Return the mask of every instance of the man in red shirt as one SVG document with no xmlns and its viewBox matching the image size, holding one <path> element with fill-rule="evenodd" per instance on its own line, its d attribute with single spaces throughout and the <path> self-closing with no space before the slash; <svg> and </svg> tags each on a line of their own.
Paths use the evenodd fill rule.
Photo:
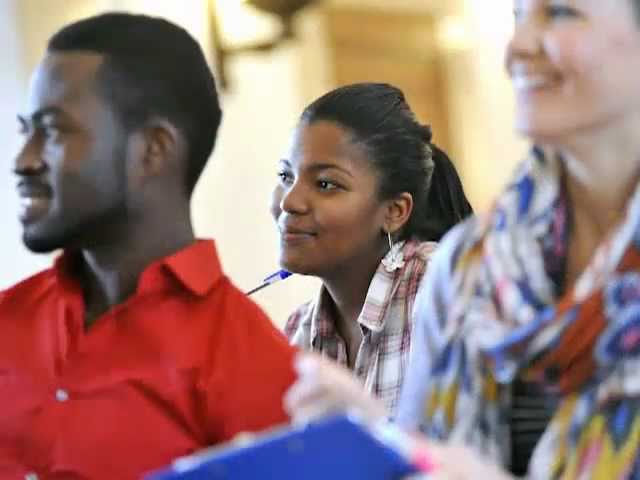
<svg viewBox="0 0 640 480">
<path fill-rule="evenodd" d="M 222 273 L 213 241 L 196 241 L 190 220 L 190 195 L 212 150 L 221 117 L 214 80 L 199 46 L 184 30 L 164 20 L 124 14 L 108 14 L 77 22 L 56 33 L 49 42 L 47 53 L 34 74 L 25 111 L 19 118 L 25 141 L 15 163 L 25 245 L 35 252 L 65 251 L 54 266 L 0 294 L 0 479 L 133 479 L 180 456 L 229 439 L 240 431 L 256 431 L 288 420 L 282 408 L 282 394 L 294 380 L 291 348 L 259 308 L 238 291 Z"/>
</svg>

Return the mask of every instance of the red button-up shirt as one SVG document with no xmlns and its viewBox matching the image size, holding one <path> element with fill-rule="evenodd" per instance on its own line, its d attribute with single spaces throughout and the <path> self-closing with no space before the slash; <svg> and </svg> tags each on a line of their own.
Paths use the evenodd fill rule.
<svg viewBox="0 0 640 480">
<path fill-rule="evenodd" d="M 0 294 L 0 479 L 132 479 L 164 465 L 176 457 L 229 439 L 240 431 L 256 431 L 288 420 L 282 408 L 282 395 L 294 379 L 292 360 L 294 351 L 261 310 L 230 283 L 221 271 L 213 241 L 200 241 L 175 254 L 150 265 L 141 275 L 136 293 L 124 303 L 111 309 L 85 331 L 83 293 L 66 266 L 71 260 L 64 256 L 53 267 Z"/>
</svg>

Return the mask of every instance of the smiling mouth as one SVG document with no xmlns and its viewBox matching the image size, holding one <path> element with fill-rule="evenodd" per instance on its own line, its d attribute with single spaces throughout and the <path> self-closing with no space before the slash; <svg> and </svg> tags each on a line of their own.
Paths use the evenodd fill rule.
<svg viewBox="0 0 640 480">
<path fill-rule="evenodd" d="M 560 83 L 557 77 L 546 75 L 536 75 L 533 74 L 529 75 L 512 75 L 512 84 L 516 92 L 521 93 L 525 93 L 537 91 L 555 87 Z"/>
<path fill-rule="evenodd" d="M 49 209 L 51 198 L 43 195 L 26 195 L 24 196 L 20 196 L 19 207 L 19 219 L 24 225 L 35 221 L 46 213 Z"/>
<path fill-rule="evenodd" d="M 280 231 L 281 240 L 285 243 L 298 243 L 308 241 L 314 239 L 316 236 L 316 234 L 310 232 L 298 231 L 285 231 Z"/>
</svg>

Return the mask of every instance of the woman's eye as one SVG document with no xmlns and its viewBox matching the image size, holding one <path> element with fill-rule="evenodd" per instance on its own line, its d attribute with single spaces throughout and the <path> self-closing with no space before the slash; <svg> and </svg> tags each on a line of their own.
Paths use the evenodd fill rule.
<svg viewBox="0 0 640 480">
<path fill-rule="evenodd" d="M 557 5 L 549 5 L 546 9 L 546 15 L 550 18 L 554 19 L 571 18 L 578 16 L 578 12 L 573 8 L 567 6 Z"/>
<path fill-rule="evenodd" d="M 289 172 L 283 171 L 281 171 L 277 173 L 277 175 L 282 183 L 287 183 L 291 182 L 292 178 L 291 174 Z"/>
<path fill-rule="evenodd" d="M 548 19 L 557 20 L 569 19 L 578 17 L 581 14 L 574 8 L 563 5 L 548 5 L 543 10 L 544 14 Z M 516 8 L 514 11 L 514 18 L 516 23 L 519 23 L 524 20 L 528 13 L 525 9 Z"/>
<path fill-rule="evenodd" d="M 337 185 L 331 181 L 327 180 L 318 180 L 318 187 L 322 190 L 330 190 L 337 189 L 339 185 Z"/>
</svg>

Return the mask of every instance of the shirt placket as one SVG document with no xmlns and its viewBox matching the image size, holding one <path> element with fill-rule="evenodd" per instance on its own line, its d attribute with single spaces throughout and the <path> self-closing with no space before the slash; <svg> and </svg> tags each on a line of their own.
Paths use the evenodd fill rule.
<svg viewBox="0 0 640 480">
<path fill-rule="evenodd" d="M 328 342 L 330 346 L 328 353 L 329 353 L 330 358 L 334 359 L 337 363 L 343 366 L 348 366 L 348 358 L 346 344 L 344 340 L 340 337 L 338 335 L 334 335 Z"/>
<path fill-rule="evenodd" d="M 60 302 L 60 314 L 58 318 L 58 341 L 59 347 L 58 352 L 58 358 L 56 358 L 56 375 L 59 377 L 63 375 L 65 366 L 73 355 L 77 350 L 82 339 L 83 331 L 84 306 L 82 298 L 77 295 L 69 295 Z"/>
<path fill-rule="evenodd" d="M 56 348 L 52 350 L 52 363 L 53 369 L 46 388 L 42 411 L 33 427 L 34 438 L 39 438 L 37 452 L 33 458 L 37 460 L 31 464 L 33 470 L 28 473 L 26 478 L 46 478 L 47 474 L 55 467 L 56 457 L 64 431 L 65 419 L 69 414 L 71 395 L 68 386 L 65 382 L 65 374 L 68 369 L 68 364 L 76 349 L 79 338 L 82 321 L 82 302 L 79 296 L 67 293 L 58 301 L 57 314 L 54 320 L 55 324 Z"/>
<path fill-rule="evenodd" d="M 372 349 L 371 340 L 371 331 L 367 329 L 363 333 L 363 338 L 359 347 L 354 366 L 354 373 L 368 385 L 370 381 L 370 378 L 375 378 L 375 372 L 370 371 L 370 361 Z"/>
</svg>

